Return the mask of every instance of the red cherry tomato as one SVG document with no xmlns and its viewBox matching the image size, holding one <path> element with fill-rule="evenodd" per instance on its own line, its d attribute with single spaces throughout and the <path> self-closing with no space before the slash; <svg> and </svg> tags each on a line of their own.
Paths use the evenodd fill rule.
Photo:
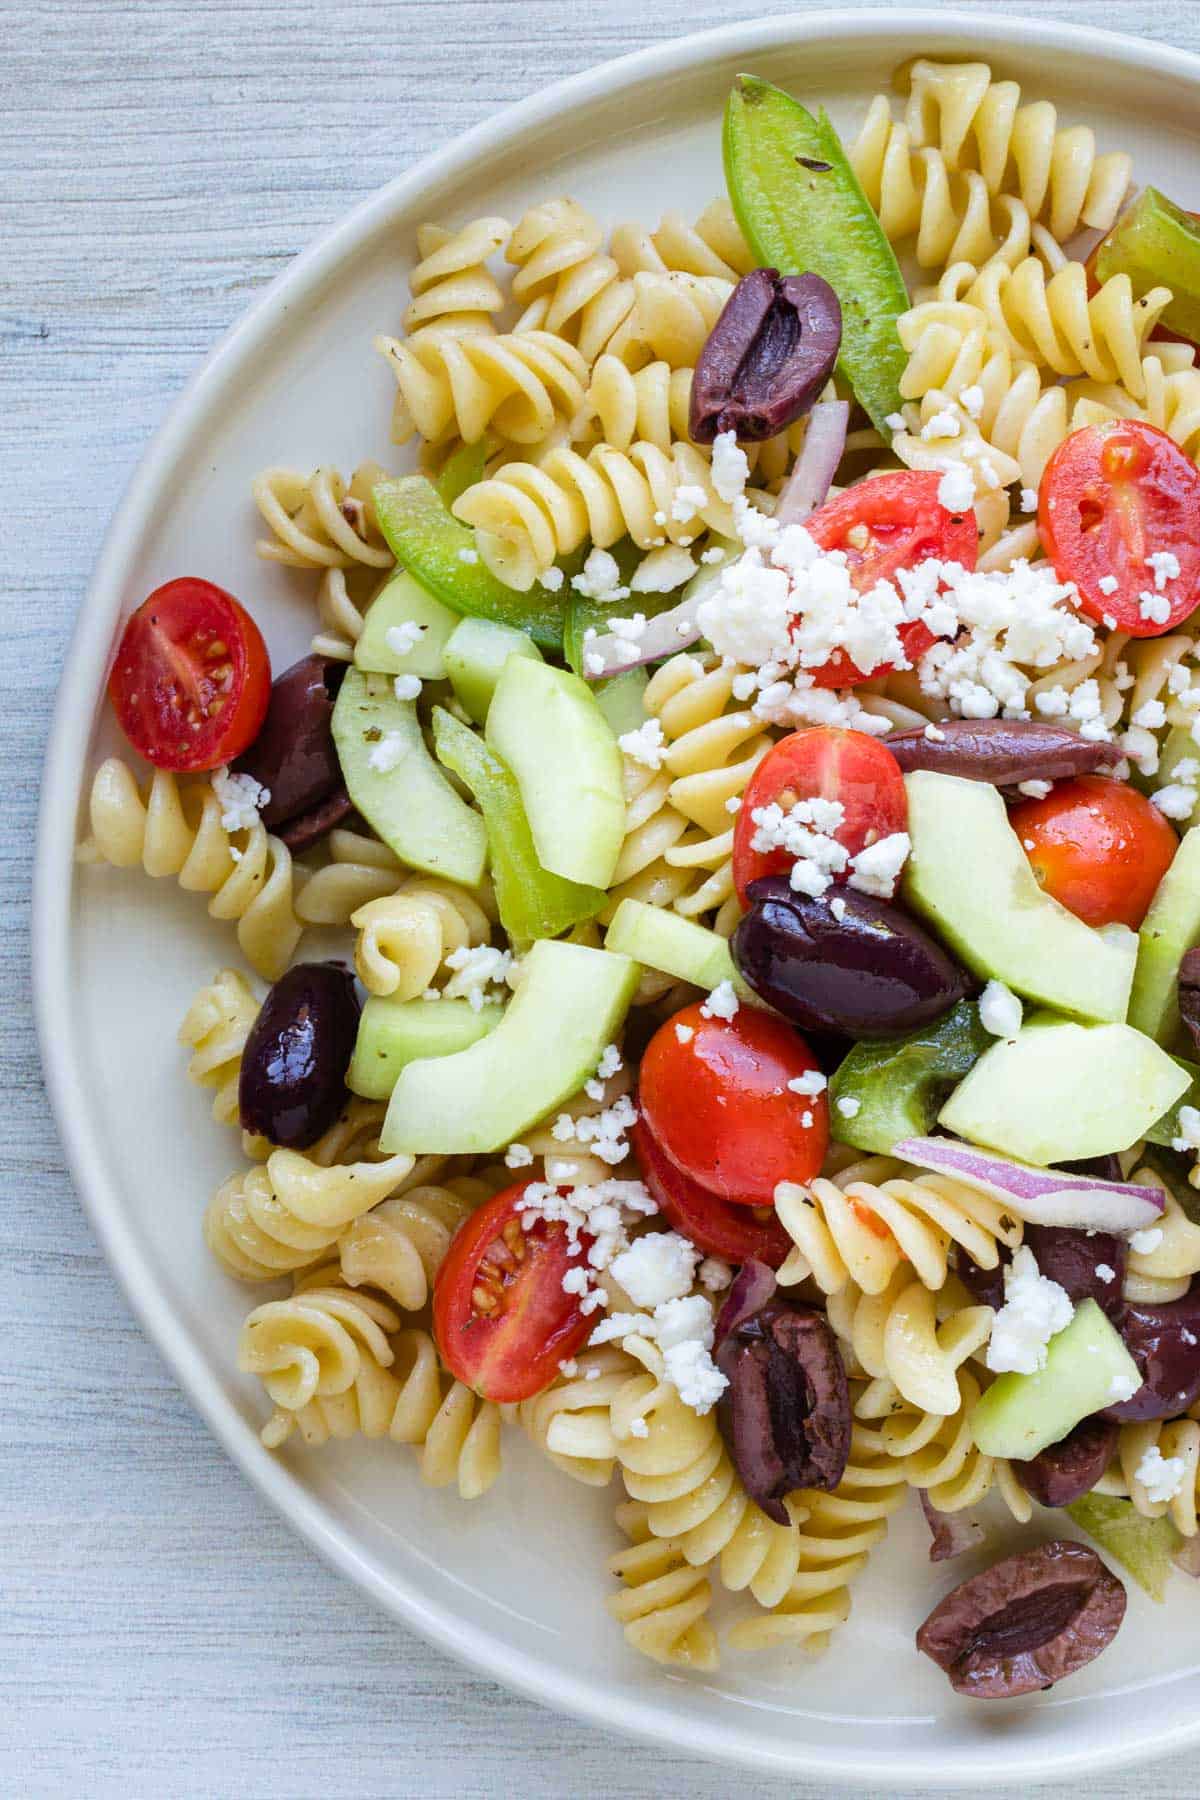
<svg viewBox="0 0 1200 1800">
<path fill-rule="evenodd" d="M 1058 783 L 1047 798 L 1021 802 L 1008 815 L 1043 889 L 1091 927 L 1121 922 L 1137 930 L 1141 924 L 1160 881 L 1174 857 L 1179 841 L 1167 820 L 1143 795 L 1124 783 L 1095 775 Z"/>
<path fill-rule="evenodd" d="M 1082 610 L 1096 621 L 1112 620 L 1122 632 L 1142 639 L 1175 629 L 1200 603 L 1200 473 L 1191 459 L 1165 432 L 1139 421 L 1118 420 L 1072 432 L 1049 459 L 1039 490 L 1039 533 L 1060 580 L 1074 582 Z M 1154 552 L 1173 552 L 1181 571 L 1159 591 L 1147 559 Z M 1146 594 L 1166 605 L 1162 616 L 1146 617 L 1141 608 Z M 1100 584 L 1113 578 L 1118 586 L 1106 593 Z"/>
<path fill-rule="evenodd" d="M 271 692 L 270 660 L 259 628 L 235 598 L 208 581 L 183 577 L 158 588 L 130 618 L 123 633 L 109 680 L 109 692 L 121 729 L 134 748 L 156 767 L 178 772 L 206 771 L 231 761 L 249 747 L 261 727 Z"/>
<path fill-rule="evenodd" d="M 699 1003 L 683 1010 L 659 1029 L 646 1049 L 640 1069 L 639 1098 L 643 1117 L 659 1147 L 683 1173 L 711 1193 L 742 1206 L 771 1206 L 779 1181 L 806 1182 L 820 1171 L 828 1142 L 829 1126 L 826 1093 L 809 1096 L 790 1091 L 786 1083 L 820 1067 L 806 1042 L 785 1021 L 744 1003 L 732 1020 L 704 1017 Z"/>
<path fill-rule="evenodd" d="M 647 1188 L 664 1218 L 673 1228 L 706 1253 L 739 1264 L 754 1257 L 777 1268 L 792 1249 L 791 1239 L 772 1210 L 760 1216 L 749 1208 L 730 1203 L 700 1186 L 675 1166 L 658 1145 L 643 1119 L 631 1131 L 631 1140 Z"/>
<path fill-rule="evenodd" d="M 967 569 L 975 568 L 979 536 L 973 511 L 954 515 L 938 500 L 939 474 L 934 471 L 899 471 L 865 479 L 832 500 L 805 521 L 805 528 L 821 548 L 846 552 L 855 589 L 862 594 L 882 580 L 893 580 L 898 570 L 908 569 L 929 558 L 957 562 Z M 809 671 L 818 687 L 846 687 L 890 673 L 895 665 L 884 664 L 864 673 L 841 651 L 837 651 L 824 665 Z M 924 624 L 917 620 L 899 630 L 907 659 L 913 664 L 936 640 Z M 867 534 L 865 545 L 861 540 L 863 528 Z"/>
<path fill-rule="evenodd" d="M 786 811 L 799 800 L 817 797 L 841 803 L 845 815 L 834 835 L 852 857 L 869 844 L 905 829 L 907 818 L 906 792 L 899 763 L 882 742 L 861 732 L 830 727 L 816 727 L 791 734 L 778 742 L 758 766 L 746 788 L 734 829 L 733 874 L 740 900 L 745 907 L 749 883 L 765 875 L 787 872 L 795 859 L 784 849 L 756 850 L 751 843 L 758 829 L 753 813 L 775 801 Z"/>
<path fill-rule="evenodd" d="M 482 1396 L 497 1403 L 516 1402 L 542 1391 L 555 1378 L 559 1362 L 570 1358 L 589 1336 L 593 1321 L 582 1314 L 578 1297 L 563 1291 L 563 1276 L 571 1269 L 585 1267 L 590 1240 L 581 1235 L 582 1253 L 570 1257 L 566 1228 L 561 1222 L 528 1222 L 517 1206 L 530 1182 L 524 1180 L 500 1192 L 473 1214 L 458 1231 L 438 1272 L 433 1291 L 433 1329 L 439 1352 L 452 1373 Z"/>
</svg>

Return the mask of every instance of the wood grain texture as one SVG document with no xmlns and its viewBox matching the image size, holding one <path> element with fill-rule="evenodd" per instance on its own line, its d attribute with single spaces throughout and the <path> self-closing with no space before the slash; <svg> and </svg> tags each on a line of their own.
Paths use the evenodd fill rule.
<svg viewBox="0 0 1200 1800">
<path fill-rule="evenodd" d="M 555 78 L 656 39 L 761 12 L 759 5 L 689 0 L 391 0 L 74 0 L 73 5 L 2 2 L 0 19 L 0 548 L 7 601 L 7 652 L 0 666 L 0 741 L 6 774 L 0 890 L 0 1093 L 4 1094 L 0 1402 L 0 1792 L 6 1795 L 189 1796 L 419 1795 L 636 1796 L 681 1790 L 714 1800 L 732 1791 L 816 1796 L 811 1785 L 756 1782 L 555 1720 L 432 1652 L 325 1569 L 231 1468 L 133 1322 L 72 1195 L 45 1102 L 29 1014 L 28 885 L 41 756 L 61 656 L 107 521 L 144 443 L 201 355 L 259 287 L 322 227 L 429 148 Z M 1058 0 L 1054 14 L 1200 49 L 1200 12 L 1192 0 Z M 1197 1793 L 1194 1757 L 1153 1771 L 1157 1796 Z M 1145 1775 L 1088 1784 L 1097 1800 L 1134 1794 Z M 1043 17 L 1047 7 L 1012 0 L 1005 11 Z"/>
</svg>

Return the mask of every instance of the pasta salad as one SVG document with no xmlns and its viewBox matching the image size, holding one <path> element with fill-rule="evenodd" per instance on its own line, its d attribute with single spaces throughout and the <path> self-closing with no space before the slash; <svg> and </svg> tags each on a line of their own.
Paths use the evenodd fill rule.
<svg viewBox="0 0 1200 1800">
<path fill-rule="evenodd" d="M 664 1665 L 716 1667 L 715 1591 L 732 1594 L 731 1650 L 824 1649 L 850 1611 L 852 1583 L 904 1504 L 925 1509 L 933 1563 L 986 1549 L 989 1507 L 1028 1529 L 1026 1544 L 943 1593 L 915 1637 L 959 1692 L 982 1699 L 1042 1690 L 1091 1661 L 1117 1634 L 1127 1597 L 1114 1563 L 1159 1599 L 1172 1564 L 1200 1572 L 1200 667 L 1193 615 L 1200 604 L 1200 225 L 1158 189 L 1132 190 L 1132 163 L 983 65 L 914 60 L 844 146 L 825 114 L 751 74 L 735 81 L 723 122 L 726 191 L 698 216 L 604 226 L 571 197 L 419 232 L 406 309 L 375 345 L 394 391 L 395 467 L 265 469 L 253 483 L 263 557 L 292 569 L 315 609 L 311 653 L 280 674 L 244 605 L 198 574 L 170 580 L 132 613 L 115 652 L 108 695 L 133 753 L 95 771 L 81 862 L 173 878 L 234 928 L 239 955 L 193 998 L 178 1034 L 219 1129 L 240 1136 L 241 1161 L 204 1212 L 205 1242 L 227 1277 L 262 1289 L 235 1352 L 269 1402 L 263 1442 L 309 1448 L 358 1434 L 412 1447 L 422 1479 L 476 1501 L 501 1477 L 505 1437 L 523 1432 L 561 1476 L 612 1491 L 624 1548 L 607 1552 L 608 1606 L 631 1648 Z"/>
</svg>

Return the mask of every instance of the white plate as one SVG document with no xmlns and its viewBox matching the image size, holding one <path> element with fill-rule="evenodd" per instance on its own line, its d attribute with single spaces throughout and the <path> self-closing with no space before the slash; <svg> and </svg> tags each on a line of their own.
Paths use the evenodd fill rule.
<svg viewBox="0 0 1200 1800">
<path fill-rule="evenodd" d="M 230 1454 L 312 1544 L 375 1598 L 445 1649 L 546 1704 L 686 1751 L 833 1780 L 949 1786 L 1059 1778 L 1172 1749 L 1200 1737 L 1200 1606 L 1182 1576 L 1162 1610 L 1132 1589 L 1128 1619 L 1113 1650 L 1057 1692 L 1030 1702 L 968 1706 L 912 1647 L 913 1629 L 953 1576 L 928 1567 L 920 1515 L 900 1517 L 855 1591 L 854 1615 L 823 1660 L 733 1657 L 713 1679 L 681 1679 L 633 1656 L 603 1609 L 604 1558 L 617 1542 L 608 1499 L 558 1476 L 515 1442 L 498 1488 L 475 1506 L 421 1487 L 408 1452 L 361 1443 L 271 1457 L 256 1441 L 263 1396 L 234 1370 L 235 1333 L 251 1299 L 215 1269 L 200 1240 L 199 1217 L 212 1189 L 239 1161 L 234 1137 L 211 1124 L 203 1095 L 186 1085 L 174 1030 L 194 987 L 237 952 L 228 928 L 209 923 L 199 899 L 132 873 L 74 869 L 72 851 L 87 774 L 116 737 L 99 697 L 115 622 L 159 582 L 186 571 L 226 584 L 254 608 L 280 668 L 301 651 L 312 626 L 305 581 L 256 560 L 249 480 L 262 465 L 396 461 L 387 436 L 392 380 L 369 346 L 375 330 L 397 328 L 415 226 L 424 219 L 519 213 L 527 203 L 568 190 L 609 221 L 698 208 L 721 188 L 719 116 L 733 73 L 748 67 L 829 106 L 836 123 L 851 127 L 898 63 L 918 53 L 980 56 L 1096 129 L 1101 145 L 1134 151 L 1137 175 L 1186 196 L 1197 180 L 1200 59 L 1130 39 L 1053 24 L 903 9 L 745 23 L 641 53 L 565 82 L 481 126 L 362 205 L 270 286 L 199 371 L 150 447 L 111 529 L 68 656 L 45 774 L 33 924 L 39 1024 L 51 1094 L 74 1176 L 107 1253 L 145 1325 Z"/>
</svg>

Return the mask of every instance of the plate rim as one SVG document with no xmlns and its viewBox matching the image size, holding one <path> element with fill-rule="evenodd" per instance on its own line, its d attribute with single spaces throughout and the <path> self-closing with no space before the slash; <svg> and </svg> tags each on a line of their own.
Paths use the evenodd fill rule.
<svg viewBox="0 0 1200 1800">
<path fill-rule="evenodd" d="M 135 1316 L 226 1453 L 281 1516 L 336 1570 L 445 1654 L 545 1707 L 645 1743 L 768 1774 L 810 1775 L 841 1785 L 898 1777 L 940 1790 L 1067 1778 L 1125 1767 L 1138 1758 L 1161 1757 L 1200 1741 L 1200 1712 L 1168 1728 L 1131 1729 L 1119 1745 L 1057 1749 L 1041 1743 L 1015 1762 L 1016 1741 L 1002 1733 L 961 1771 L 948 1770 L 937 1749 L 867 1754 L 848 1741 L 844 1755 L 819 1746 L 783 1750 L 661 1711 L 653 1687 L 644 1699 L 616 1701 L 595 1681 L 507 1644 L 486 1627 L 467 1622 L 424 1595 L 401 1573 L 384 1571 L 282 1460 L 272 1457 L 230 1400 L 210 1362 L 181 1335 L 114 1183 L 108 1182 L 70 1036 L 56 1029 L 68 1012 L 76 832 L 96 703 L 96 671 L 107 662 L 114 618 L 120 613 L 121 573 L 152 518 L 155 500 L 193 437 L 194 418 L 268 334 L 276 317 L 355 255 L 392 213 L 441 183 L 453 181 L 490 152 L 510 147 L 580 104 L 601 100 L 650 77 L 690 75 L 735 51 L 758 54 L 824 38 L 851 45 L 879 34 L 908 33 L 915 43 L 953 36 L 973 38 L 981 58 L 1013 44 L 1079 52 L 1097 60 L 1191 81 L 1200 97 L 1200 54 L 1103 28 L 978 11 L 909 6 L 842 13 L 826 10 L 743 21 L 662 41 L 565 77 L 502 109 L 419 161 L 336 219 L 267 283 L 203 358 L 146 444 L 104 537 L 66 651 L 43 764 L 32 891 L 31 944 L 34 1017 L 47 1090 L 71 1180 L 104 1254 Z M 1166 1676 L 1156 1687 L 1188 1678 Z"/>
</svg>

